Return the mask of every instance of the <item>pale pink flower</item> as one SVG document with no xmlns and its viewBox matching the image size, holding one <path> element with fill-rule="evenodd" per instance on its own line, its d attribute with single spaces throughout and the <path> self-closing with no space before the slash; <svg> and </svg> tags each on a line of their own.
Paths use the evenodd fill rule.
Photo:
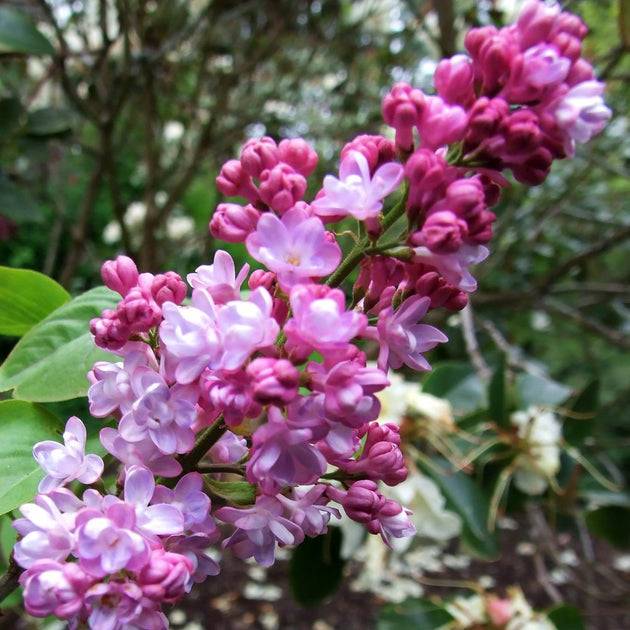
<svg viewBox="0 0 630 630">
<path fill-rule="evenodd" d="M 311 209 L 318 215 L 324 217 L 352 216 L 361 221 L 377 217 L 382 210 L 384 198 L 398 188 L 404 176 L 404 168 L 400 163 L 392 162 L 380 166 L 371 177 L 368 162 L 364 155 L 357 151 L 350 151 L 342 160 L 339 172 L 339 179 L 331 175 L 327 175 L 324 179 L 323 188 L 324 193 L 312 202 Z"/>
<path fill-rule="evenodd" d="M 284 213 L 281 219 L 271 212 L 262 215 L 255 231 L 247 237 L 246 246 L 251 256 L 277 274 L 278 282 L 283 289 L 287 291 L 293 286 L 301 282 L 308 282 L 312 278 L 320 278 L 329 274 L 337 268 L 342 256 L 340 247 L 327 233 L 321 220 L 317 217 L 309 217 L 305 210 L 296 207 Z"/>
<path fill-rule="evenodd" d="M 72 416 L 67 422 L 63 435 L 64 445 L 49 440 L 37 443 L 33 449 L 33 456 L 47 475 L 39 483 L 38 489 L 39 493 L 46 493 L 53 489 L 76 479 L 85 484 L 90 484 L 99 479 L 103 471 L 103 461 L 98 455 L 92 454 L 85 455 L 85 447 L 87 434 L 85 426 L 79 418 Z"/>
<path fill-rule="evenodd" d="M 231 255 L 227 251 L 219 250 L 215 254 L 213 264 L 198 267 L 194 273 L 188 274 L 187 279 L 193 290 L 206 290 L 211 296 L 216 305 L 224 304 L 232 300 L 241 300 L 240 292 L 241 286 L 249 271 L 249 265 L 245 264 L 236 276 L 234 262 Z"/>
</svg>

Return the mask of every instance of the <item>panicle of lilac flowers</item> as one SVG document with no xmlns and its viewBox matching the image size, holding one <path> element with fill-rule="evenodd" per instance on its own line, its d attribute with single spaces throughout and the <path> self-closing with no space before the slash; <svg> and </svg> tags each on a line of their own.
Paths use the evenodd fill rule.
<svg viewBox="0 0 630 630">
<path fill-rule="evenodd" d="M 34 500 L 22 506 L 13 526 L 21 537 L 14 549 L 27 612 L 36 616 L 55 615 L 73 627 L 158 630 L 169 626 L 161 606 L 178 601 L 195 584 L 221 570 L 207 550 L 217 543 L 237 556 L 271 566 L 278 546 L 293 546 L 324 532 L 340 511 L 386 541 L 416 534 L 407 509 L 381 492 L 382 484 L 396 486 L 408 476 L 397 425 L 377 423 L 382 406 L 376 394 L 389 385 L 388 372 L 405 366 L 420 371 L 431 369 L 425 353 L 446 340 L 444 333 L 423 321 L 431 309 L 461 310 L 477 284 L 470 268 L 488 256 L 496 206 L 508 172 L 519 182 L 531 185 L 544 181 L 554 160 L 573 155 L 576 146 L 600 132 L 611 114 L 603 99 L 604 88 L 581 53 L 586 28 L 579 18 L 535 0 L 528 0 L 514 26 L 474 28 L 466 37 L 467 54 L 440 61 L 434 77 L 435 96 L 399 82 L 382 101 L 382 113 L 395 138 L 362 134 L 343 146 L 338 176 L 327 175 L 311 203 L 303 198 L 319 157 L 304 139 L 252 139 L 245 143 L 239 158 L 225 162 L 216 180 L 219 191 L 231 199 L 218 205 L 208 227 L 217 239 L 244 244 L 251 257 L 265 267 L 251 272 L 247 264 L 238 271 L 229 252 L 218 250 L 211 265 L 202 265 L 186 276 L 193 293 L 179 275 L 140 273 L 132 260 L 124 255 L 103 264 L 102 279 L 122 300 L 89 323 L 96 345 L 118 355 L 122 360 L 96 363 L 88 375 L 90 412 L 113 421 L 98 434 L 103 448 L 118 461 L 118 495 L 102 493 L 103 460 L 85 452 L 86 430 L 79 418 L 69 418 L 62 442 L 42 441 L 32 451 L 45 474 Z M 350 218 L 361 221 L 362 237 L 348 258 L 359 270 L 349 301 L 339 286 L 348 269 L 335 235 L 323 225 Z M 228 472 L 240 476 L 247 491 L 216 510 L 212 497 Z M 99 485 L 76 497 L 66 486 L 74 482 Z M 229 534 L 218 529 L 215 518 L 231 528 Z M 368 362 L 368 350 L 378 356 L 376 367 Z"/>
</svg>

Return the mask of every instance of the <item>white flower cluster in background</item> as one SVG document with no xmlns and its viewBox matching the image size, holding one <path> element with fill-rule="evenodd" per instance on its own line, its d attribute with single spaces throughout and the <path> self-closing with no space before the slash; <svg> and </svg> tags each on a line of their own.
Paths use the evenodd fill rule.
<svg viewBox="0 0 630 630">
<path fill-rule="evenodd" d="M 522 452 L 517 456 L 514 480 L 516 487 L 523 492 L 530 495 L 540 495 L 545 491 L 549 483 L 560 470 L 560 442 L 562 438 L 562 427 L 557 417 L 551 410 L 538 407 L 531 407 L 525 411 L 517 411 L 510 415 L 510 422 L 517 428 L 518 436 L 522 443 Z"/>
</svg>

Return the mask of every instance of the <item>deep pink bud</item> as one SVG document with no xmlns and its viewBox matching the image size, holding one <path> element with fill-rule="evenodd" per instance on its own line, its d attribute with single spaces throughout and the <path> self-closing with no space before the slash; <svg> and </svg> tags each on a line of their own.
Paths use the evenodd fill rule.
<svg viewBox="0 0 630 630">
<path fill-rule="evenodd" d="M 477 59 L 479 56 L 481 48 L 486 41 L 491 38 L 497 36 L 499 32 L 497 28 L 493 26 L 485 26 L 474 28 L 469 30 L 465 37 L 465 47 L 473 59 Z"/>
<path fill-rule="evenodd" d="M 518 17 L 516 24 L 519 40 L 521 50 L 524 50 L 543 41 L 548 40 L 553 26 L 556 21 L 559 12 L 557 7 L 549 7 L 541 2 L 531 0 L 525 4 Z"/>
<path fill-rule="evenodd" d="M 566 82 L 570 87 L 586 81 L 590 81 L 594 79 L 594 73 L 592 65 L 587 60 L 580 58 L 572 64 L 569 74 L 566 79 Z"/>
<path fill-rule="evenodd" d="M 138 270 L 135 263 L 130 257 L 120 255 L 114 260 L 108 260 L 102 265 L 101 272 L 102 279 L 105 285 L 112 290 L 118 292 L 123 298 L 132 287 L 136 286 L 138 279 Z"/>
<path fill-rule="evenodd" d="M 425 100 L 424 94 L 420 89 L 414 88 L 407 83 L 399 82 L 394 85 L 390 93 L 385 96 L 382 103 L 382 114 L 385 122 L 396 130 L 395 144 L 406 152 L 411 151 L 413 147 L 413 127 L 418 125 L 421 121 Z"/>
<path fill-rule="evenodd" d="M 258 269 L 253 271 L 248 280 L 248 286 L 253 291 L 259 287 L 263 287 L 271 293 L 273 293 L 273 289 L 275 285 L 277 277 L 275 273 L 261 269 Z"/>
<path fill-rule="evenodd" d="M 567 33 L 558 33 L 553 39 L 553 44 L 555 45 L 562 56 L 569 59 L 574 62 L 580 58 L 582 53 L 582 44 L 581 40 Z"/>
<path fill-rule="evenodd" d="M 443 307 L 452 312 L 458 311 L 465 307 L 468 302 L 468 298 L 466 293 L 458 288 L 451 285 L 436 271 L 426 271 L 415 280 L 414 285 L 414 293 L 421 296 L 425 296 L 431 299 L 430 309 Z"/>
<path fill-rule="evenodd" d="M 245 206 L 231 203 L 223 203 L 218 205 L 213 215 L 209 225 L 210 232 L 217 239 L 232 243 L 244 243 L 248 235 L 256 230 L 261 213 L 249 204 Z"/>
<path fill-rule="evenodd" d="M 117 311 L 120 321 L 127 326 L 133 332 L 145 332 L 159 324 L 162 319 L 161 310 L 154 300 L 144 295 L 139 288 L 133 288 L 117 306 Z"/>
<path fill-rule="evenodd" d="M 511 161 L 521 156 L 526 157 L 532 154 L 540 144 L 542 139 L 538 117 L 531 109 L 520 109 L 512 113 L 508 118 L 504 120 L 502 131 L 505 138 L 505 144 L 504 151 Z"/>
<path fill-rule="evenodd" d="M 467 243 L 474 244 L 484 244 L 490 241 L 492 237 L 492 228 L 493 224 L 496 219 L 496 215 L 490 210 L 484 209 L 472 218 L 468 220 L 468 237 L 465 239 Z"/>
<path fill-rule="evenodd" d="M 491 622 L 495 626 L 500 628 L 506 625 L 512 618 L 515 613 L 513 609 L 511 601 L 507 599 L 491 598 L 486 605 L 486 609 Z"/>
<path fill-rule="evenodd" d="M 461 247 L 468 234 L 468 230 L 466 222 L 450 210 L 442 210 L 429 213 L 425 222 L 419 235 L 419 240 L 412 237 L 410 242 L 414 245 L 425 245 L 432 251 L 439 254 L 446 254 L 455 252 Z"/>
<path fill-rule="evenodd" d="M 350 151 L 356 151 L 362 154 L 367 160 L 371 176 L 382 165 L 395 161 L 396 157 L 395 146 L 393 142 L 384 136 L 363 134 L 358 136 L 353 140 L 345 145 L 341 152 L 341 162 L 345 159 Z"/>
<path fill-rule="evenodd" d="M 552 161 L 552 156 L 549 150 L 541 146 L 530 156 L 524 162 L 509 165 L 513 173 L 516 180 L 526 185 L 534 186 L 543 182 L 549 173 Z"/>
<path fill-rule="evenodd" d="M 447 102 L 451 104 L 455 104 L 467 107 L 471 105 L 475 98 L 473 82 L 474 76 L 473 68 L 470 59 L 461 53 L 448 59 L 444 59 L 440 61 L 435 71 L 434 78 L 434 85 L 438 94 Z"/>
<path fill-rule="evenodd" d="M 280 161 L 286 163 L 303 176 L 308 177 L 313 171 L 317 165 L 318 161 L 318 156 L 315 150 L 309 146 L 307 142 L 301 138 L 295 138 L 293 139 L 285 139 L 281 141 L 278 147 L 278 156 Z"/>
<path fill-rule="evenodd" d="M 181 304 L 185 298 L 187 293 L 187 285 L 179 275 L 171 270 L 165 273 L 156 275 L 151 286 L 151 295 L 160 308 L 164 302 L 172 302 L 176 304 Z"/>
<path fill-rule="evenodd" d="M 273 168 L 279 162 L 278 147 L 273 139 L 269 137 L 264 137 L 260 139 L 251 139 L 245 143 L 241 152 L 240 161 L 245 172 L 254 178 L 259 178 L 263 171 Z"/>
<path fill-rule="evenodd" d="M 580 17 L 574 14 L 566 12 L 561 12 L 557 17 L 552 30 L 551 36 L 554 37 L 559 33 L 567 33 L 582 41 L 585 38 L 588 32 L 588 28 L 581 19 Z"/>
<path fill-rule="evenodd" d="M 157 602 L 172 603 L 180 599 L 186 592 L 187 581 L 194 572 L 193 562 L 187 557 L 178 553 L 168 552 L 161 548 L 157 548 L 152 551 L 148 562 L 137 575 L 137 581 L 142 590 L 144 596 Z"/>
<path fill-rule="evenodd" d="M 467 125 L 467 115 L 463 108 L 457 105 L 450 105 L 444 102 L 440 96 L 428 96 L 425 100 L 425 106 L 418 130 L 421 138 L 422 146 L 435 149 L 441 146 L 457 142 L 462 139 Z"/>
<path fill-rule="evenodd" d="M 446 193 L 445 206 L 453 211 L 459 216 L 467 220 L 478 213 L 486 207 L 484 189 L 481 180 L 477 175 L 473 177 L 457 179 L 449 184 Z"/>
<path fill-rule="evenodd" d="M 358 522 L 364 523 L 368 523 L 373 520 L 373 516 L 385 502 L 385 498 L 379 493 L 377 484 L 371 480 L 360 480 L 351 485 L 347 492 L 342 496 L 337 496 L 336 492 L 331 493 L 331 489 L 327 490 L 330 497 L 341 503 L 348 517 Z"/>
<path fill-rule="evenodd" d="M 264 203 L 281 215 L 294 206 L 303 196 L 306 190 L 307 183 L 305 177 L 296 171 L 289 164 L 280 163 L 271 169 L 263 172 L 260 177 L 260 197 Z"/>
<path fill-rule="evenodd" d="M 249 174 L 244 170 L 243 166 L 239 160 L 232 159 L 225 163 L 216 179 L 217 188 L 224 194 L 228 196 L 240 196 L 246 198 L 250 203 L 255 204 L 259 199 L 259 194 Z"/>
<path fill-rule="evenodd" d="M 107 350 L 118 350 L 123 347 L 128 340 L 131 333 L 129 326 L 120 321 L 117 311 L 109 309 L 102 311 L 102 318 L 93 318 L 90 322 L 90 331 L 94 336 L 95 345 Z"/>
<path fill-rule="evenodd" d="M 408 209 L 416 210 L 422 206 L 423 200 L 423 196 L 427 193 L 431 192 L 445 183 L 446 175 L 446 171 L 448 167 L 443 157 L 428 149 L 420 148 L 413 153 L 407 161 L 405 165 L 405 175 L 409 181 L 410 187 L 408 201 Z"/>
<path fill-rule="evenodd" d="M 280 406 L 286 404 L 295 398 L 298 392 L 300 374 L 290 361 L 284 359 L 266 358 L 260 357 L 253 360 L 248 366 L 246 370 L 252 381 L 254 399 L 261 404 L 274 404 Z"/>
</svg>

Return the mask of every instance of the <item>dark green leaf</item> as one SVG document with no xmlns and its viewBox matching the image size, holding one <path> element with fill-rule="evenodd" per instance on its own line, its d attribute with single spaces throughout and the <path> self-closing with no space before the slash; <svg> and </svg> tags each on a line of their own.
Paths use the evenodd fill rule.
<svg viewBox="0 0 630 630">
<path fill-rule="evenodd" d="M 219 481 L 207 478 L 206 483 L 212 493 L 233 503 L 239 505 L 253 505 L 256 495 L 256 487 L 245 481 Z"/>
<path fill-rule="evenodd" d="M 546 613 L 548 617 L 558 630 L 585 630 L 584 622 L 577 608 L 570 605 L 564 604 L 553 608 Z"/>
<path fill-rule="evenodd" d="M 29 17 L 29 16 L 22 12 L 11 8 L 4 7 L 0 9 L 0 53 L 21 53 L 35 55 L 52 55 L 56 52 L 50 43 L 37 29 Z"/>
<path fill-rule="evenodd" d="M 630 548 L 630 507 L 621 505 L 606 505 L 586 513 L 586 522 L 590 531 L 604 539 L 617 548 L 626 550 Z"/>
<path fill-rule="evenodd" d="M 316 605 L 335 592 L 342 578 L 345 562 L 340 555 L 342 540 L 342 533 L 339 528 L 331 527 L 326 534 L 313 538 L 306 538 L 303 543 L 294 549 L 289 568 L 289 582 L 293 596 L 298 603 L 308 606 Z"/>
<path fill-rule="evenodd" d="M 33 446 L 36 442 L 48 439 L 58 440 L 63 428 L 61 421 L 41 406 L 19 400 L 0 401 L 0 425 L 2 433 L 0 444 L 0 514 L 4 514 L 33 499 L 40 479 L 45 475 L 31 454 Z"/>
<path fill-rule="evenodd" d="M 408 599 L 400 603 L 391 603 L 384 606 L 379 615 L 376 624 L 376 630 L 435 630 L 453 620 L 452 615 L 446 611 L 444 607 L 429 600 L 420 599 Z"/>
<path fill-rule="evenodd" d="M 471 412 L 485 405 L 485 389 L 483 384 L 469 364 L 456 362 L 444 362 L 434 367 L 422 384 L 423 391 L 438 397 L 447 399 L 457 412 Z"/>
<path fill-rule="evenodd" d="M 37 136 L 45 136 L 61 134 L 67 132 L 72 128 L 73 118 L 72 112 L 68 109 L 47 107 L 29 112 L 25 129 L 27 134 Z"/>
<path fill-rule="evenodd" d="M 29 221 L 41 221 L 42 217 L 40 209 L 33 200 L 30 195 L 20 188 L 5 176 L 0 173 L 0 214 L 18 223 Z"/>
<path fill-rule="evenodd" d="M 576 447 L 581 446 L 585 439 L 593 434 L 595 419 L 595 413 L 598 405 L 599 389 L 599 380 L 594 380 L 581 391 L 573 403 L 570 408 L 572 413 L 566 416 L 563 425 L 563 436 L 567 442 Z"/>
<path fill-rule="evenodd" d="M 15 131 L 19 126 L 20 119 L 22 112 L 22 108 L 19 99 L 12 97 L 0 98 L 0 139 L 4 140 L 9 135 Z"/>
<path fill-rule="evenodd" d="M 14 397 L 35 402 L 49 402 L 70 399 L 85 395 L 89 386 L 87 374 L 97 360 L 114 361 L 115 356 L 95 347 L 89 328 L 91 318 L 99 317 L 104 309 L 115 307 L 119 296 L 105 287 L 99 287 L 85 293 L 52 312 L 49 316 L 26 333 L 14 348 L 0 369 L 0 391 L 14 389 Z"/>
<path fill-rule="evenodd" d="M 496 559 L 499 555 L 499 545 L 497 533 L 488 531 L 489 513 L 490 508 L 488 499 L 479 486 L 466 474 L 460 471 L 452 473 L 440 473 L 435 470 L 448 470 L 450 465 L 447 461 L 437 457 L 434 461 L 435 466 L 430 466 L 421 460 L 418 462 L 423 471 L 436 482 L 445 498 L 447 508 L 457 513 L 462 518 L 462 540 L 472 553 L 487 559 Z"/>
<path fill-rule="evenodd" d="M 43 274 L 31 270 L 21 269 L 14 269 L 0 266 L 0 335 L 21 336 L 42 320 L 57 308 L 70 300 L 71 296 L 56 282 Z"/>
<path fill-rule="evenodd" d="M 499 427 L 508 428 L 510 424 L 507 403 L 505 373 L 506 362 L 505 355 L 501 354 L 499 362 L 494 372 L 489 385 L 488 396 L 490 419 L 496 423 Z"/>
<path fill-rule="evenodd" d="M 516 378 L 516 385 L 518 405 L 519 409 L 526 409 L 531 406 L 539 405 L 542 406 L 547 405 L 556 406 L 562 403 L 570 396 L 572 392 L 571 388 L 546 377 L 537 376 L 532 374 L 519 374 Z"/>
</svg>

